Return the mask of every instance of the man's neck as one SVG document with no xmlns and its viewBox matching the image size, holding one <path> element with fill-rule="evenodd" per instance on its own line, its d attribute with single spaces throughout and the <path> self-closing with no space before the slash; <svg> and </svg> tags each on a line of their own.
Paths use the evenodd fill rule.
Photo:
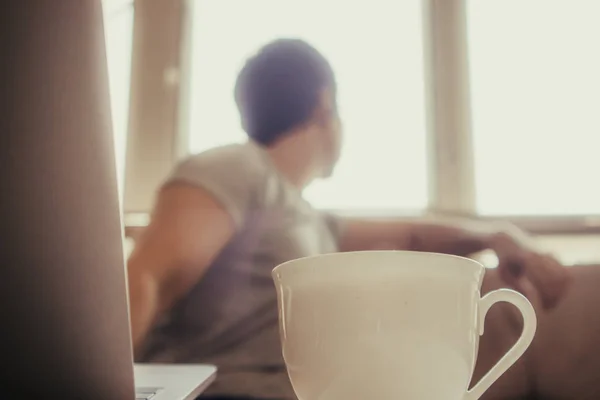
<svg viewBox="0 0 600 400">
<path fill-rule="evenodd" d="M 315 152 L 310 148 L 311 144 L 304 135 L 298 134 L 290 134 L 288 137 L 284 137 L 272 146 L 267 148 L 266 150 L 276 168 L 289 182 L 300 189 L 303 189 L 311 183 L 318 175 L 317 163 L 315 159 Z"/>
</svg>

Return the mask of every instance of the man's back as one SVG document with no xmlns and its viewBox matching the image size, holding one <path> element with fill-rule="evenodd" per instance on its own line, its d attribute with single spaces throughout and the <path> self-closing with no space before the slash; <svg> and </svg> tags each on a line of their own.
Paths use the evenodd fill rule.
<svg viewBox="0 0 600 400">
<path fill-rule="evenodd" d="M 250 142 L 245 144 L 220 147 L 192 157 L 181 163 L 164 186 L 185 185 L 205 190 L 227 211 L 236 226 L 234 235 L 207 270 L 204 276 L 182 300 L 173 308 L 150 334 L 143 347 L 139 361 L 165 362 L 210 362 L 219 366 L 221 379 L 211 389 L 211 393 L 232 395 L 237 394 L 262 396 L 266 391 L 282 397 L 293 397 L 285 372 L 279 344 L 276 297 L 270 274 L 273 267 L 280 263 L 296 258 L 336 251 L 336 227 L 302 199 L 300 191 L 281 176 L 262 148 Z"/>
</svg>

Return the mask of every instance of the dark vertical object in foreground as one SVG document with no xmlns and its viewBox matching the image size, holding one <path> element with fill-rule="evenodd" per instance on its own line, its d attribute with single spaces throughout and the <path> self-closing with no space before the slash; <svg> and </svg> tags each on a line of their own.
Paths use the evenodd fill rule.
<svg viewBox="0 0 600 400">
<path fill-rule="evenodd" d="M 107 71 L 100 0 L 8 0 L 0 7 L 0 394 L 5 399 L 41 398 L 117 400 L 134 398 L 125 280 L 115 162 L 109 103 Z"/>
</svg>

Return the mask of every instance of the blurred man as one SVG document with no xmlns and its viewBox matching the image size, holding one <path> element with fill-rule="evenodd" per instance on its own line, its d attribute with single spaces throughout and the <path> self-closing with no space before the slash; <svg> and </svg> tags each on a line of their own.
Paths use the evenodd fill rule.
<svg viewBox="0 0 600 400">
<path fill-rule="evenodd" d="M 467 255 L 486 249 L 494 250 L 499 260 L 499 272 L 508 285 L 540 298 L 544 305 L 550 307 L 562 296 L 567 280 L 566 270 L 552 257 L 533 250 L 521 233 L 490 227 L 465 227 L 440 224 L 346 219 L 318 212 L 303 197 L 303 189 L 316 179 L 329 177 L 333 172 L 341 151 L 342 133 L 336 100 L 336 83 L 332 67 L 319 52 L 303 41 L 290 39 L 271 42 L 248 60 L 238 77 L 235 93 L 243 127 L 249 137 L 249 142 L 212 149 L 183 161 L 159 191 L 151 221 L 128 262 L 133 336 L 138 361 L 183 363 L 190 362 L 214 363 L 220 368 L 218 381 L 209 389 L 208 395 L 224 398 L 240 396 L 248 398 L 294 399 L 281 355 L 278 333 L 276 296 L 269 272 L 279 263 L 301 257 L 331 252 L 373 249 L 402 249 Z M 220 132 L 201 132 L 207 135 L 216 135 Z"/>
</svg>

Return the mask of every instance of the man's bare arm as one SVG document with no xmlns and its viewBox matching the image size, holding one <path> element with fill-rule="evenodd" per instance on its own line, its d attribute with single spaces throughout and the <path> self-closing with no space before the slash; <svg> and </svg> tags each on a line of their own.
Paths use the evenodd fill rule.
<svg viewBox="0 0 600 400">
<path fill-rule="evenodd" d="M 341 251 L 373 250 L 377 249 L 408 250 L 443 253 L 461 256 L 466 256 L 488 249 L 493 250 L 499 258 L 498 270 L 507 285 L 530 297 L 532 289 L 538 291 L 546 308 L 554 307 L 566 291 L 570 278 L 568 271 L 551 255 L 539 252 L 532 240 L 520 230 L 510 224 L 500 223 L 410 221 L 347 219 L 342 222 L 340 245 Z"/>
<path fill-rule="evenodd" d="M 371 220 L 363 219 L 344 219 L 342 233 L 340 240 L 340 247 L 342 251 L 350 251 L 380 249 L 386 249 L 424 251 L 443 253 L 466 256 L 489 248 L 496 235 L 502 232 L 501 228 L 492 225 L 447 223 L 420 221 Z"/>
<path fill-rule="evenodd" d="M 157 317 L 174 305 L 176 301 L 186 294 L 202 276 L 207 268 L 234 234 L 235 227 L 232 218 L 212 196 L 202 189 L 182 184 L 171 184 L 160 192 L 150 223 L 138 241 L 128 261 L 128 277 L 132 333 L 134 348 L 138 347 Z"/>
</svg>

